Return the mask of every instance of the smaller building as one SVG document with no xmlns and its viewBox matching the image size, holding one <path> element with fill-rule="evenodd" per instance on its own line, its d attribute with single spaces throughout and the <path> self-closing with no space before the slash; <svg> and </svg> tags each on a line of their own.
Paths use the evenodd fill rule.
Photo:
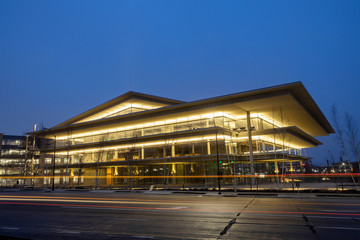
<svg viewBox="0 0 360 240">
<path fill-rule="evenodd" d="M 30 146 L 29 140 L 26 136 L 8 135 L 4 135 L 0 132 L 0 187 L 13 187 L 19 185 L 31 185 L 31 179 L 28 181 L 23 181 L 20 177 L 24 176 L 31 175 L 37 167 L 39 162 L 39 155 L 30 149 L 29 144 Z"/>
<path fill-rule="evenodd" d="M 355 173 L 359 172 L 359 166 L 358 162 L 349 162 L 345 160 L 344 161 L 342 157 L 341 156 L 339 162 L 335 163 L 332 164 L 332 171 L 330 172 L 341 173 Z"/>
</svg>

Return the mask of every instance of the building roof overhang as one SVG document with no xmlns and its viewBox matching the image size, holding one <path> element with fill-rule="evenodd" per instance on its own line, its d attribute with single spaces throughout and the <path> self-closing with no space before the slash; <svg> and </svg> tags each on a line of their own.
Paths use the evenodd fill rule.
<svg viewBox="0 0 360 240">
<path fill-rule="evenodd" d="M 113 108 L 120 104 L 125 102 L 134 103 L 134 102 L 147 103 L 155 104 L 155 106 L 160 107 L 177 104 L 184 103 L 183 101 L 160 97 L 152 95 L 140 93 L 132 91 L 130 91 L 117 97 L 89 110 L 59 124 L 52 128 L 57 128 L 63 126 L 67 126 L 72 125 L 78 122 L 81 122 L 87 119 L 91 116 L 97 115 L 103 111 Z"/>
<path fill-rule="evenodd" d="M 69 120 L 50 129 L 54 132 L 60 133 L 71 129 L 72 132 L 77 131 L 83 131 L 90 128 L 100 128 L 109 127 L 112 125 L 126 124 L 133 122 L 149 121 L 149 119 L 156 121 L 170 117 L 182 117 L 186 111 L 187 114 L 198 114 L 217 111 L 224 111 L 236 115 L 246 115 L 247 112 L 254 113 L 259 113 L 285 126 L 295 126 L 312 136 L 325 136 L 330 133 L 334 133 L 334 130 L 301 82 L 297 82 L 238 93 L 223 96 L 188 102 L 183 102 L 172 100 L 172 105 L 150 110 L 119 116 L 72 124 L 69 124 Z M 91 114 L 90 111 L 100 111 L 101 106 L 114 103 L 115 99 L 88 111 L 83 114 Z M 38 135 L 50 135 L 47 130 L 43 130 L 32 133 Z M 128 97 L 133 94 L 123 94 L 122 98 Z M 80 115 L 72 119 L 74 122 Z"/>
<path fill-rule="evenodd" d="M 299 148 L 308 148 L 315 147 L 322 144 L 322 143 L 310 135 L 306 133 L 300 129 L 294 126 L 278 128 L 258 130 L 252 131 L 252 135 L 255 140 L 259 136 L 263 137 L 263 141 L 270 143 L 275 143 L 278 145 L 283 145 L 284 148 L 294 147 Z M 241 137 L 247 138 L 248 134 L 246 130 L 239 132 L 238 136 Z"/>
</svg>

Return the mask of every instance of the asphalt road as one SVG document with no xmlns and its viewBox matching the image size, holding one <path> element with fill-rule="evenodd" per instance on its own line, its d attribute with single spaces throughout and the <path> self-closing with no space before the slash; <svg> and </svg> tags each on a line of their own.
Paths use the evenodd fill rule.
<svg viewBox="0 0 360 240">
<path fill-rule="evenodd" d="M 213 195 L 189 194 L 160 194 L 156 192 L 144 193 L 103 192 L 0 192 L 0 239 L 150 239 L 322 239 L 360 239 L 360 198 L 339 198 L 299 197 L 295 194 L 282 197 L 246 196 L 229 197 Z"/>
</svg>

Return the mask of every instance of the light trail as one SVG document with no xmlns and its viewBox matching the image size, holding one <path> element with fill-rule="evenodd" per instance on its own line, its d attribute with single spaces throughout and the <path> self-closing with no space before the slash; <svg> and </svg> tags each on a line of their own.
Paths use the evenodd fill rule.
<svg viewBox="0 0 360 240">
<path fill-rule="evenodd" d="M 277 174 L 263 175 L 205 175 L 207 176 L 201 175 L 165 176 L 141 176 L 137 175 L 131 176 L 121 176 L 117 175 L 103 176 L 68 176 L 64 175 L 48 176 L 0 176 L 0 179 L 40 179 L 65 178 L 69 178 L 71 179 L 75 177 L 79 178 L 79 177 L 83 178 L 92 179 L 105 179 L 109 178 L 116 179 L 150 179 L 179 178 L 237 178 L 256 178 L 260 179 L 265 178 L 272 178 L 277 177 L 279 178 L 284 177 L 296 180 L 297 178 L 316 177 L 360 177 L 360 173 L 327 173 L 325 174 L 281 174 L 275 175 Z"/>
<path fill-rule="evenodd" d="M 300 216 L 307 215 L 315 215 L 336 216 L 360 216 L 360 213 L 354 213 L 324 212 L 315 212 L 293 211 L 269 211 L 263 210 L 265 211 L 250 210 L 228 209 L 208 209 L 202 208 L 204 209 L 192 208 L 164 208 L 144 207 L 130 206 L 102 205 L 72 204 L 50 203 L 38 203 L 16 202 L 0 202 L 0 204 L 5 205 L 29 205 L 38 206 L 69 207 L 90 208 L 99 209 L 103 208 L 104 209 L 110 209 L 139 210 L 162 211 L 172 211 L 195 212 L 220 212 L 243 213 L 249 213 L 253 214 L 257 213 L 262 214 L 277 214 L 300 215 Z"/>
<path fill-rule="evenodd" d="M 157 205 L 161 204 L 162 205 L 179 205 L 179 203 L 175 202 L 159 202 L 139 201 L 123 201 L 109 200 L 105 201 L 99 200 L 86 200 L 66 199 L 48 199 L 28 198 L 27 199 L 21 198 L 6 198 L 2 199 L 0 196 L 0 201 L 4 200 L 11 201 L 21 201 L 48 202 L 70 202 L 89 203 L 106 203 L 125 204 L 152 204 Z M 186 203 L 182 203 L 180 204 L 187 205 L 214 205 L 212 204 L 200 204 Z"/>
<path fill-rule="evenodd" d="M 277 205 L 282 204 L 299 205 L 316 205 L 333 206 L 360 206 L 360 202 L 359 204 L 353 203 L 346 204 L 334 203 L 325 203 L 307 202 L 298 202 L 280 201 L 264 201 L 266 202 L 261 204 L 273 204 Z"/>
<path fill-rule="evenodd" d="M 123 201 L 139 201 L 139 199 L 135 199 L 119 198 L 94 198 L 76 197 L 60 197 L 42 196 L 25 196 L 7 195 L 0 195 L 0 198 L 24 198 L 30 199 L 28 198 L 39 199 L 66 199 L 85 200 L 100 200 Z M 166 200 L 161 200 L 155 199 L 153 200 L 141 199 L 141 201 L 145 201 L 162 202 L 170 202 Z M 173 202 L 186 203 L 190 203 L 193 201 L 175 201 Z"/>
<path fill-rule="evenodd" d="M 110 198 L 86 198 L 78 197 L 80 198 L 72 197 L 55 197 L 21 196 L 4 195 L 0 195 L 0 201 L 5 201 L 3 200 L 10 201 L 8 200 L 17 201 L 42 201 L 47 202 L 45 201 L 54 202 L 81 202 L 104 203 L 114 203 L 121 204 L 119 203 L 134 204 L 165 204 L 172 205 L 179 204 L 192 206 L 197 205 L 201 206 L 217 204 L 222 206 L 224 204 L 214 201 L 205 203 L 201 203 L 192 201 L 182 201 L 174 200 L 176 201 L 166 200 L 162 200 L 140 199 L 132 199 Z M 242 204 L 246 202 L 242 200 L 235 202 Z"/>
<path fill-rule="evenodd" d="M 216 204 L 220 207 L 224 205 L 225 204 L 213 203 L 205 203 L 183 202 L 171 201 L 163 202 L 147 200 L 143 201 L 138 199 L 137 200 L 131 199 L 118 201 L 118 200 L 93 200 L 65 199 L 55 199 L 23 198 L 14 198 L 8 197 L 4 198 L 0 197 L 0 202 L 5 200 L 8 201 L 21 201 L 32 202 L 30 201 L 39 202 L 68 202 L 89 203 L 101 203 L 128 204 L 138 204 L 147 205 L 151 204 L 156 205 L 178 205 L 199 206 L 210 206 Z"/>
<path fill-rule="evenodd" d="M 16 199 L 22 199 L 26 201 L 33 198 L 35 202 L 39 199 L 43 199 L 45 201 L 49 199 L 52 200 L 56 200 L 60 201 L 65 200 L 87 200 L 104 201 L 102 202 L 111 201 L 131 201 L 146 202 L 173 203 L 178 203 L 185 204 L 187 203 L 197 205 L 205 205 L 203 204 L 199 204 L 194 201 L 189 201 L 177 200 L 173 201 L 171 200 L 149 199 L 125 198 L 100 198 L 78 197 L 68 197 L 36 196 L 28 196 L 6 195 L 0 195 L 0 200 L 3 199 L 5 200 L 11 198 Z M 303 202 L 299 203 L 287 201 L 265 201 L 261 198 L 261 203 L 257 203 L 257 205 L 277 205 L 281 204 L 298 205 L 303 205 L 336 206 L 360 206 L 360 203 L 327 203 L 307 202 Z M 242 198 L 234 199 L 228 198 L 228 203 L 245 203 L 245 200 L 241 199 Z M 207 204 L 214 204 L 219 203 L 216 201 L 208 201 Z"/>
</svg>

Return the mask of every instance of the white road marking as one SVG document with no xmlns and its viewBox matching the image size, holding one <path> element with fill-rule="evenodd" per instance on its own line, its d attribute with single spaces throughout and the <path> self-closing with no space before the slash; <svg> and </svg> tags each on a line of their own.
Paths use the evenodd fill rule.
<svg viewBox="0 0 360 240">
<path fill-rule="evenodd" d="M 183 207 L 165 208 L 145 209 L 138 208 L 140 209 L 134 208 L 125 208 L 127 207 L 121 208 L 102 207 L 91 207 L 73 206 L 60 206 L 61 208 L 78 209 L 82 209 L 101 210 L 108 210 L 127 211 L 145 211 L 149 212 L 162 211 L 160 212 L 172 211 L 172 212 L 177 210 L 184 209 L 188 209 L 187 207 Z M 209 212 L 212 212 L 210 209 Z M 147 221 L 149 220 L 144 220 Z"/>
<path fill-rule="evenodd" d="M 138 238 L 145 238 L 150 239 L 155 238 L 151 236 L 147 236 L 135 235 L 136 236 L 131 236 L 129 237 Z"/>
<path fill-rule="evenodd" d="M 340 227 L 329 227 L 315 226 L 315 228 L 320 229 L 329 229 L 344 230 L 355 230 L 360 231 L 360 228 L 356 228 Z"/>
<path fill-rule="evenodd" d="M 138 219 L 124 218 L 110 218 L 116 220 L 132 221 L 149 221 L 149 219 Z"/>
<path fill-rule="evenodd" d="M 78 206 L 80 207 L 70 206 L 61 206 L 61 208 L 79 209 L 84 209 L 101 210 L 110 210 L 127 211 L 154 211 L 156 210 L 149 209 L 145 209 L 123 208 L 119 208 L 103 207 L 84 207 Z"/>
<path fill-rule="evenodd" d="M 345 217 L 331 216 L 319 216 L 309 215 L 306 217 L 311 218 L 322 218 L 337 219 L 354 219 L 351 217 Z"/>
<path fill-rule="evenodd" d="M 349 213 L 360 213 L 360 211 L 348 210 L 340 210 L 332 209 L 334 210 L 329 209 L 331 210 L 317 210 L 320 212 L 334 212 Z"/>
<path fill-rule="evenodd" d="M 3 230 L 19 230 L 19 228 L 15 227 L 2 227 Z"/>
<path fill-rule="evenodd" d="M 302 218 L 302 215 L 298 214 L 288 215 L 290 214 L 273 214 L 259 213 L 243 212 L 242 211 L 241 215 L 247 215 L 251 216 L 251 215 L 255 216 L 259 215 L 263 216 L 280 217 L 289 217 L 298 218 Z"/>
<path fill-rule="evenodd" d="M 0 197 L 0 201 L 23 201 L 44 202 L 69 202 L 90 203 L 120 203 L 125 204 L 123 203 L 130 204 L 140 204 L 149 205 L 153 204 L 162 205 L 178 205 L 179 203 L 173 202 L 161 202 L 153 201 L 155 202 L 149 201 L 133 201 L 113 200 L 105 200 L 107 201 L 101 200 L 87 200 L 67 199 L 55 199 L 35 198 L 7 198 Z M 188 204 L 192 205 L 194 203 L 180 203 L 181 204 Z"/>
<path fill-rule="evenodd" d="M 188 209 L 188 207 L 180 206 L 179 207 L 167 208 L 165 208 L 165 209 Z M 164 209 L 164 208 L 159 208 L 160 209 Z"/>
<path fill-rule="evenodd" d="M 66 230 L 64 230 L 59 233 L 75 234 L 80 234 L 80 232 L 76 231 Z"/>
</svg>

